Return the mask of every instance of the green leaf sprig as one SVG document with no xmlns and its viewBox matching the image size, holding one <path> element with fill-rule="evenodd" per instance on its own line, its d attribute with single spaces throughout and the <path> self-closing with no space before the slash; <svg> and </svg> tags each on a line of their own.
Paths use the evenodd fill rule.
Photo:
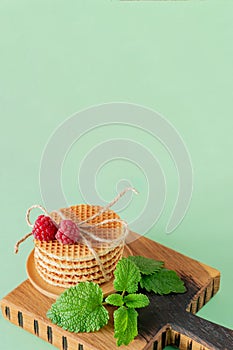
<svg viewBox="0 0 233 350">
<path fill-rule="evenodd" d="M 114 318 L 114 336 L 117 340 L 117 345 L 127 345 L 138 335 L 138 313 L 136 309 L 148 306 L 150 301 L 146 295 L 141 293 L 137 293 L 139 285 L 148 292 L 153 292 L 160 295 L 172 293 L 184 293 L 186 289 L 183 282 L 174 271 L 166 269 L 163 262 L 139 256 L 130 256 L 127 258 L 122 258 L 118 263 L 114 272 L 114 281 L 113 283 L 116 293 L 110 295 L 103 299 L 103 292 L 99 285 L 92 282 L 82 282 L 68 289 L 60 295 L 47 313 L 47 317 L 55 324 L 71 332 L 92 332 L 97 331 L 106 325 L 109 320 L 109 313 L 105 306 L 107 304 L 117 307 L 113 314 Z"/>
<path fill-rule="evenodd" d="M 114 280 L 114 287 L 117 292 L 121 292 L 121 294 L 114 294 L 110 295 L 106 298 L 106 302 L 110 304 L 116 306 L 120 307 L 114 311 L 114 337 L 117 338 L 117 345 L 119 346 L 123 344 L 127 345 L 136 337 L 138 333 L 138 329 L 137 324 L 138 314 L 135 308 L 145 307 L 149 305 L 149 300 L 147 296 L 141 293 L 137 294 L 138 286 L 141 279 L 141 275 L 140 271 L 138 267 L 134 262 L 127 258 L 122 258 L 118 263 L 114 272 L 115 279 Z"/>
<path fill-rule="evenodd" d="M 141 275 L 140 284 L 141 288 L 145 288 L 149 292 L 153 292 L 157 294 L 162 295 L 173 293 L 184 293 L 186 290 L 184 283 L 180 278 L 175 271 L 164 268 L 164 262 L 158 261 L 140 256 L 129 256 L 128 259 L 133 262 L 139 268 Z"/>
<path fill-rule="evenodd" d="M 82 282 L 62 293 L 47 313 L 47 317 L 54 323 L 66 330 L 77 333 L 80 332 L 90 332 L 97 331 L 108 323 L 109 317 L 108 311 L 106 309 L 103 305 L 103 293 L 99 285 L 92 282 Z"/>
</svg>

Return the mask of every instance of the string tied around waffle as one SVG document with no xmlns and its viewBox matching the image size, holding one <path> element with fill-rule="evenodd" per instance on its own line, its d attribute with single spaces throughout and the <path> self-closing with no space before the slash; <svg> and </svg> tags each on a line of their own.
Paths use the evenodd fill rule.
<svg viewBox="0 0 233 350">
<path fill-rule="evenodd" d="M 73 221 L 77 227 L 80 239 L 78 241 L 86 245 L 96 260 L 99 266 L 105 280 L 109 280 L 108 279 L 106 272 L 96 248 L 101 245 L 105 245 L 109 248 L 113 248 L 120 245 L 124 245 L 126 237 L 128 234 L 129 230 L 127 222 L 121 219 L 113 218 L 103 220 L 93 224 L 89 224 L 90 221 L 95 219 L 99 217 L 104 213 L 108 211 L 114 204 L 118 202 L 121 197 L 125 195 L 126 192 L 131 191 L 138 194 L 138 191 L 132 187 L 128 187 L 121 192 L 109 203 L 98 211 L 93 215 L 89 217 L 84 220 L 78 220 L 78 218 L 70 217 L 69 212 L 62 212 L 62 210 L 55 210 L 50 214 L 45 208 L 40 205 L 34 205 L 30 207 L 27 211 L 26 216 L 26 221 L 29 227 L 34 227 L 30 220 L 30 214 L 33 209 L 38 208 L 43 211 L 45 215 L 49 217 L 57 228 L 58 229 L 65 220 Z M 118 225 L 120 226 L 121 230 L 120 234 L 115 237 L 106 238 L 108 235 L 108 230 L 110 229 L 102 226 L 107 224 Z M 15 246 L 15 253 L 18 253 L 19 245 L 29 237 L 33 234 L 31 232 L 18 241 Z M 54 220 L 54 214 L 60 216 L 61 220 L 60 225 Z M 110 228 L 111 233 L 114 232 L 114 228 Z"/>
</svg>

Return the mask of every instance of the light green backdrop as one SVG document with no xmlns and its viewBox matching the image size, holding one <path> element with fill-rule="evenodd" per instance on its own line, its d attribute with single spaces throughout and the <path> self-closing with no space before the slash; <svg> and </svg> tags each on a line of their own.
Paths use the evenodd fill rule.
<svg viewBox="0 0 233 350">
<path fill-rule="evenodd" d="M 158 143 L 158 153 L 163 163 L 169 190 L 167 207 L 157 225 L 149 232 L 148 236 L 183 253 L 217 268 L 222 272 L 222 287 L 218 295 L 205 306 L 199 315 L 228 327 L 233 328 L 232 286 L 232 258 L 233 229 L 232 219 L 233 173 L 232 155 L 233 145 L 233 78 L 233 47 L 232 42 L 233 24 L 232 20 L 233 2 L 229 0 L 128 2 L 92 0 L 75 1 L 21 0 L 0 0 L 0 107 L 1 125 L 0 129 L 1 161 L 0 175 L 1 211 L 1 240 L 0 244 L 1 274 L 1 298 L 26 278 L 25 260 L 32 247 L 32 241 L 25 242 L 18 257 L 13 255 L 13 247 L 16 240 L 28 231 L 24 218 L 26 207 L 41 201 L 38 177 L 42 152 L 51 134 L 59 124 L 75 112 L 93 105 L 107 102 L 118 101 L 137 103 L 153 109 L 165 116 L 176 128 L 182 136 L 190 152 L 194 170 L 194 186 L 192 202 L 185 219 L 172 235 L 166 236 L 164 231 L 177 188 L 175 169 Z M 51 349 L 50 345 L 5 321 L 0 316 L 0 343 L 4 350 Z M 69 157 L 64 165 L 64 190 L 68 197 L 72 196 L 77 164 L 73 167 Z M 104 176 L 112 176 L 111 163 L 99 179 L 98 189 L 108 201 L 113 194 L 105 190 Z M 134 181 L 135 187 L 139 186 L 142 194 L 145 184 L 139 176 Z M 131 174 L 131 164 L 125 164 L 125 178 Z M 145 143 L 149 144 L 151 139 L 145 137 Z M 110 131 L 104 130 L 103 139 Z M 83 147 L 88 145 L 88 139 Z"/>
</svg>

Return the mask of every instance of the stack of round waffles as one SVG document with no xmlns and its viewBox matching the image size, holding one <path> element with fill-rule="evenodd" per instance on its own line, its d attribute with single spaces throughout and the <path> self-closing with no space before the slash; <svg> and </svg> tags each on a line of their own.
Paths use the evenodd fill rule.
<svg viewBox="0 0 233 350">
<path fill-rule="evenodd" d="M 93 254 L 84 243 L 77 242 L 73 244 L 64 245 L 56 240 L 47 242 L 43 241 L 35 240 L 35 247 L 34 256 L 36 269 L 43 280 L 52 285 L 67 288 L 80 282 L 87 281 L 92 281 L 99 284 L 105 282 L 113 277 L 113 272 L 117 263 L 122 256 L 124 247 L 124 241 L 120 241 L 117 246 L 109 243 L 103 243 L 91 240 L 88 240 L 101 261 L 102 270 L 99 263 L 95 258 Z M 83 221 L 97 213 L 102 208 L 98 206 L 82 205 L 77 205 L 69 208 L 61 209 L 60 211 L 66 219 L 70 219 L 76 222 Z M 109 240 L 116 239 L 122 235 L 123 226 L 121 222 L 111 222 L 99 225 L 93 232 L 99 237 Z M 119 219 L 119 216 L 110 209 L 95 218 L 87 222 L 88 226 L 103 222 L 104 220 Z M 51 215 L 55 221 L 59 224 L 61 217 L 58 213 L 54 212 Z"/>
</svg>

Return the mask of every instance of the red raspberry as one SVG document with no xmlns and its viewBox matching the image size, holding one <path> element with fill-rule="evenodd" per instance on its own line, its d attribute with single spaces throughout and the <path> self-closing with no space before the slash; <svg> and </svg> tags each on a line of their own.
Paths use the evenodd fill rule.
<svg viewBox="0 0 233 350">
<path fill-rule="evenodd" d="M 63 244 L 73 244 L 79 240 L 80 236 L 79 230 L 76 224 L 71 220 L 62 220 L 60 224 L 59 229 L 57 232 L 56 237 L 57 240 Z"/>
<path fill-rule="evenodd" d="M 32 232 L 32 233 L 36 240 L 37 239 L 41 241 L 47 241 L 54 240 L 55 238 L 56 233 L 58 229 L 57 228 L 50 217 L 44 215 L 40 215 L 35 222 Z"/>
<path fill-rule="evenodd" d="M 74 244 L 75 242 L 71 239 L 69 238 L 60 231 L 58 231 L 56 235 L 56 239 L 61 243 L 64 244 Z"/>
</svg>

